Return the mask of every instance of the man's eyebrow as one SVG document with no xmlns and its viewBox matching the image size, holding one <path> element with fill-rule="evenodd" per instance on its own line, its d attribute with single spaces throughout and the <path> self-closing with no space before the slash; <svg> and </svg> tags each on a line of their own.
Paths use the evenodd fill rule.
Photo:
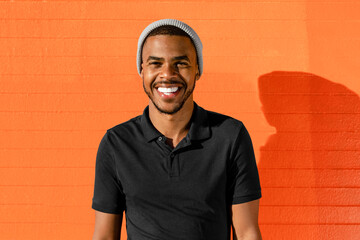
<svg viewBox="0 0 360 240">
<path fill-rule="evenodd" d="M 190 62 L 190 61 L 187 55 L 182 55 L 184 56 L 177 56 L 171 59 L 174 60 L 186 60 Z M 163 58 L 153 56 L 149 56 L 147 60 L 147 62 L 153 60 L 155 60 L 160 61 L 165 59 Z"/>
<path fill-rule="evenodd" d="M 161 61 L 159 60 L 164 60 L 164 58 L 157 57 L 153 56 L 149 56 L 147 60 L 148 61 L 152 60 L 156 60 Z"/>
<path fill-rule="evenodd" d="M 178 56 L 173 58 L 173 60 L 186 60 L 190 62 L 190 61 L 187 55 L 182 55 L 184 56 Z"/>
</svg>

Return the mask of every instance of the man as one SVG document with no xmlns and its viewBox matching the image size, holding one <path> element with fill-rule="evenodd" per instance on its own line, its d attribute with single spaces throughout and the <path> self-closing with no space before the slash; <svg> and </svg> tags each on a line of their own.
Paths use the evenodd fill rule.
<svg viewBox="0 0 360 240">
<path fill-rule="evenodd" d="M 193 93 L 196 81 L 201 77 L 203 66 L 201 41 L 193 29 L 181 21 L 170 19 L 163 19 L 150 24 L 139 37 L 137 59 L 138 71 L 143 81 L 143 87 L 150 100 L 142 115 L 109 129 L 101 141 L 97 156 L 94 194 L 92 207 L 96 210 L 95 230 L 93 239 L 119 239 L 122 217 L 125 210 L 128 239 L 135 240 L 221 240 L 230 239 L 231 226 L 233 226 L 234 239 L 261 239 L 258 223 L 258 208 L 261 195 L 259 179 L 252 145 L 249 134 L 241 122 L 230 117 L 204 110 L 193 101 Z"/>
</svg>

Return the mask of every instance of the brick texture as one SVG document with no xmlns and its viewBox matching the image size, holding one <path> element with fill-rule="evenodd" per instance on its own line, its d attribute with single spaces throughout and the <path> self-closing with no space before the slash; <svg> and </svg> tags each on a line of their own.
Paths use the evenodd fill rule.
<svg viewBox="0 0 360 240">
<path fill-rule="evenodd" d="M 252 137 L 258 163 L 263 191 L 259 220 L 263 239 L 307 239 L 311 240 L 360 239 L 360 59 L 360 2 L 352 0 L 294 0 L 152 1 L 115 1 L 19 1 L 0 1 L 0 239 L 91 239 L 95 217 L 91 205 L 96 151 L 101 138 L 107 129 L 140 114 L 148 102 L 136 70 L 135 57 L 138 37 L 145 26 L 154 20 L 162 18 L 176 18 L 190 24 L 199 33 L 204 45 L 204 74 L 198 82 L 195 92 L 195 101 L 204 108 L 230 115 L 244 122 Z M 123 225 L 122 239 L 126 239 L 126 231 Z"/>
</svg>

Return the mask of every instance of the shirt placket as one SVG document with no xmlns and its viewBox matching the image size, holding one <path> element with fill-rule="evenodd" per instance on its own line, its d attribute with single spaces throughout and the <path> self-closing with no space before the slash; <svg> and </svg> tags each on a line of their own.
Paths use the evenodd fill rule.
<svg viewBox="0 0 360 240">
<path fill-rule="evenodd" d="M 180 142 L 177 147 L 173 149 L 167 144 L 166 143 L 166 137 L 164 136 L 159 136 L 157 140 L 159 146 L 164 152 L 165 150 L 166 159 L 165 159 L 168 172 L 168 176 L 171 178 L 175 177 L 179 177 L 180 173 L 179 155 L 181 151 L 180 150 L 184 147 L 188 145 L 189 145 L 187 140 L 185 139 Z"/>
</svg>

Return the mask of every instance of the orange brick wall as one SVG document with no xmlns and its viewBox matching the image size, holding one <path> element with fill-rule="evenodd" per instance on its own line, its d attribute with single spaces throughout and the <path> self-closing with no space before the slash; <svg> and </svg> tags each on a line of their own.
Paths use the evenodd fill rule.
<svg viewBox="0 0 360 240">
<path fill-rule="evenodd" d="M 360 14 L 360 3 L 356 1 L 314 0 L 194 1 L 50 1 L 13 1 L 0 1 L 0 239 L 90 239 L 93 231 L 94 212 L 91 208 L 96 150 L 101 138 L 107 129 L 134 116 L 141 114 L 148 101 L 136 70 L 135 58 L 137 39 L 143 28 L 152 21 L 162 18 L 175 18 L 185 21 L 197 31 L 204 43 L 204 72 L 195 89 L 195 101 L 204 108 L 230 115 L 243 121 L 249 130 L 254 143 L 263 191 L 260 210 L 260 226 L 264 239 L 310 239 L 360 239 Z"/>
</svg>

